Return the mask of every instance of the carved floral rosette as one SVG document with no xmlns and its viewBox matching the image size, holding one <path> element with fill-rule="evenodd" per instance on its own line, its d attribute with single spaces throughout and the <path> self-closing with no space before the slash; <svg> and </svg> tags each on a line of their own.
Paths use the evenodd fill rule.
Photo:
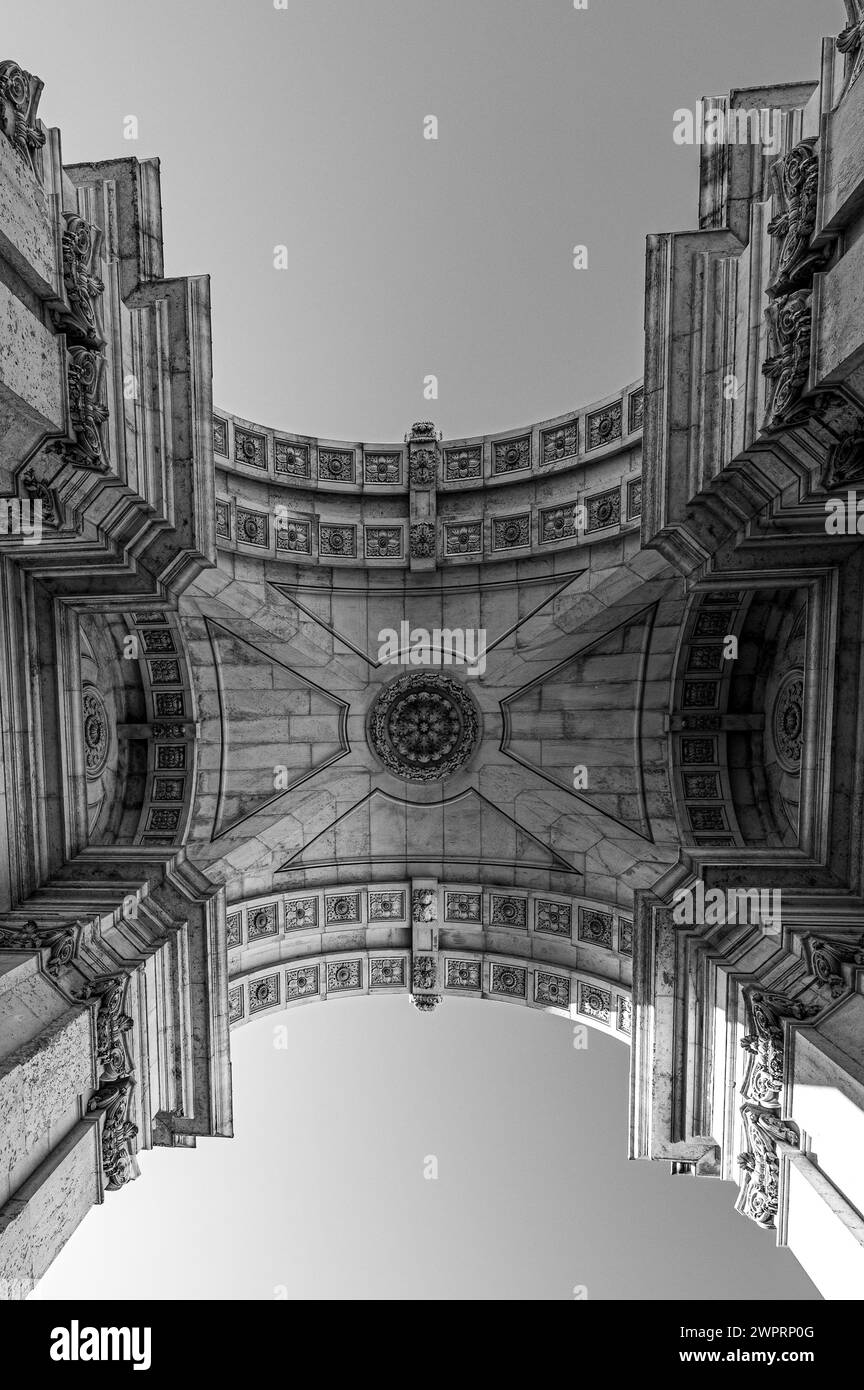
<svg viewBox="0 0 864 1390">
<path fill-rule="evenodd" d="M 435 552 L 435 528 L 430 522 L 413 523 L 410 527 L 410 555 L 415 558 L 431 558 Z"/>
<path fill-rule="evenodd" d="M 391 773 L 413 781 L 438 781 L 458 771 L 473 754 L 478 740 L 480 728 L 477 706 L 466 687 L 450 677 L 429 669 L 402 675 L 383 687 L 368 715 L 367 735 L 370 746 Z"/>
<path fill-rule="evenodd" d="M 432 954 L 419 954 L 414 957 L 412 965 L 412 990 L 422 992 L 434 991 L 437 987 L 438 975 L 438 964 L 436 956 Z"/>
<path fill-rule="evenodd" d="M 414 424 L 411 430 L 405 437 L 408 448 L 408 468 L 410 485 L 415 488 L 429 488 L 435 486 L 439 477 L 440 449 L 439 444 L 441 436 L 433 422 L 421 421 Z"/>
</svg>

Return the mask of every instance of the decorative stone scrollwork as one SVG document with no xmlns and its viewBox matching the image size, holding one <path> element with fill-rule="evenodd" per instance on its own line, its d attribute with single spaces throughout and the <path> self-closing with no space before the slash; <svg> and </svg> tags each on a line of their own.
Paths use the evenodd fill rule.
<svg viewBox="0 0 864 1390">
<path fill-rule="evenodd" d="M 88 1102 L 87 1113 L 106 1112 L 102 1132 L 102 1164 L 108 1190 L 115 1190 L 139 1175 L 139 1168 L 130 1144 L 139 1131 L 129 1117 L 135 1081 L 132 1075 L 133 1062 L 129 1040 L 134 1021 L 124 1010 L 130 979 L 126 973 L 94 977 L 87 982 L 78 998 L 83 1002 L 98 1000 L 96 1016 L 96 1057 L 99 1068 L 99 1084 Z"/>
<path fill-rule="evenodd" d="M 753 1031 L 741 1039 L 741 1047 L 752 1055 L 753 1060 L 749 1065 L 743 1088 L 743 1096 L 763 1106 L 776 1105 L 783 1085 L 784 1059 L 784 1035 L 783 1020 L 789 1018 L 800 1021 L 812 1015 L 816 1010 L 782 993 L 753 990 L 746 997 Z"/>
<path fill-rule="evenodd" d="M 861 421 L 857 428 L 838 441 L 829 452 L 821 479 L 821 485 L 827 489 L 861 482 L 864 478 L 864 421 Z"/>
<path fill-rule="evenodd" d="M 418 955 L 414 957 L 412 968 L 412 989 L 416 991 L 432 991 L 436 988 L 438 971 L 437 958 L 433 955 Z"/>
<path fill-rule="evenodd" d="M 412 922 L 425 924 L 437 920 L 437 896 L 433 889 L 424 888 L 412 890 Z"/>
<path fill-rule="evenodd" d="M 762 372 L 773 385 L 766 413 L 766 429 L 780 429 L 795 424 L 806 412 L 800 412 L 800 399 L 808 380 L 812 322 L 811 295 L 809 290 L 798 290 L 774 301 L 766 312 L 774 353 L 763 362 Z"/>
<path fill-rule="evenodd" d="M 40 79 L 22 69 L 18 64 L 11 60 L 4 60 L 0 65 L 0 128 L 37 177 L 41 176 L 35 153 L 45 144 L 45 134 L 36 126 L 36 113 L 43 85 Z"/>
<path fill-rule="evenodd" d="M 104 283 L 96 271 L 100 261 L 101 230 L 89 224 L 76 214 L 64 211 L 65 228 L 62 235 L 62 262 L 64 286 L 68 303 L 66 308 L 56 311 L 55 322 L 58 330 L 65 332 L 72 342 L 97 350 L 104 344 L 99 313 L 99 300 L 104 290 Z"/>
<path fill-rule="evenodd" d="M 768 233 L 780 240 L 780 251 L 776 272 L 768 291 L 772 297 L 784 296 L 810 280 L 815 270 L 825 259 L 825 249 L 812 250 L 810 244 L 816 223 L 819 168 L 812 142 L 802 142 L 772 168 L 775 192 L 783 210 L 768 223 Z"/>
<path fill-rule="evenodd" d="M 821 987 L 827 988 L 832 999 L 838 999 L 852 988 L 842 972 L 844 963 L 853 967 L 864 966 L 864 937 L 855 942 L 841 939 L 810 936 L 805 940 L 805 951 L 809 968 Z"/>
<path fill-rule="evenodd" d="M 63 970 L 72 963 L 77 954 L 84 922 L 80 921 L 62 927 L 41 927 L 34 919 L 30 919 L 22 926 L 0 927 L 0 948 L 23 951 L 50 948 L 45 968 L 50 977 L 57 979 Z"/>
<path fill-rule="evenodd" d="M 81 997 L 83 1000 L 98 999 L 99 1003 L 96 1020 L 97 1057 L 102 1073 L 102 1082 L 128 1074 L 131 1068 L 132 1060 L 124 1037 L 133 1027 L 133 1019 L 122 1010 L 129 984 L 129 976 L 122 974 L 97 978 L 88 983 Z"/>
<path fill-rule="evenodd" d="M 750 1104 L 741 1108 L 748 1148 L 739 1155 L 738 1162 L 742 1172 L 742 1186 L 736 1206 L 738 1210 L 765 1229 L 774 1228 L 778 1211 L 779 1183 L 779 1159 L 776 1146 L 779 1141 L 797 1148 L 801 1140 L 798 1128 L 793 1122 L 780 1120 L 778 1112 Z"/>
<path fill-rule="evenodd" d="M 419 995 L 411 994 L 410 997 L 413 1004 L 420 1012 L 432 1012 L 442 1001 L 442 996 L 438 994 L 423 994 Z"/>
<path fill-rule="evenodd" d="M 140 1174 L 138 1165 L 130 1147 L 130 1142 L 138 1134 L 138 1127 L 128 1119 L 135 1082 L 129 1075 L 103 1080 L 88 1102 L 87 1113 L 105 1112 L 105 1118 L 102 1130 L 102 1162 L 108 1190 L 117 1190 Z"/>
<path fill-rule="evenodd" d="M 31 464 L 26 468 L 21 476 L 21 484 L 25 493 L 34 502 L 38 502 L 41 508 L 41 522 L 43 527 L 57 528 L 59 521 L 59 515 L 60 509 L 54 494 L 47 484 L 38 478 Z"/>
<path fill-rule="evenodd" d="M 773 1228 L 777 1213 L 779 1176 L 779 1162 L 776 1149 L 777 1141 L 796 1146 L 801 1140 L 795 1123 L 782 1118 L 779 1105 L 784 1076 L 784 1019 L 802 1021 L 821 1011 L 817 1008 L 782 992 L 753 989 L 744 994 L 753 1031 L 741 1039 L 741 1047 L 751 1055 L 742 1087 L 744 1102 L 740 1108 L 748 1148 L 738 1157 L 742 1173 L 742 1186 L 736 1206 L 738 1210 L 765 1228 Z"/>
<path fill-rule="evenodd" d="M 747 1122 L 756 1126 L 775 1143 L 780 1142 L 796 1148 L 800 1143 L 800 1133 L 796 1124 L 789 1120 L 782 1120 L 775 1110 L 764 1108 L 754 1104 L 742 1106 L 742 1112 Z"/>
<path fill-rule="evenodd" d="M 88 348 L 75 346 L 68 349 L 67 373 L 69 394 L 70 424 L 76 442 L 66 450 L 78 465 L 106 472 L 109 467 L 103 429 L 110 413 L 104 402 L 103 380 L 105 364 L 102 355 Z"/>
</svg>

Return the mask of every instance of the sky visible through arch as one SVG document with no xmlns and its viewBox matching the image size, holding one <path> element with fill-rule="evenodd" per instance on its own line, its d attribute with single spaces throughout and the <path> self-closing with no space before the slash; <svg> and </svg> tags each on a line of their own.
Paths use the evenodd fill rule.
<svg viewBox="0 0 864 1390">
<path fill-rule="evenodd" d="M 269 0 L 90 0 L 83 16 L 56 0 L 6 14 L 3 51 L 45 80 L 40 116 L 62 128 L 64 162 L 159 155 L 162 167 L 166 275 L 211 274 L 216 403 L 253 421 L 300 432 L 375 442 L 398 440 L 415 419 L 432 418 L 448 437 L 506 430 L 602 398 L 641 375 L 645 234 L 696 225 L 698 151 L 673 143 L 673 111 L 711 93 L 817 77 L 821 37 L 844 26 L 841 0 L 656 0 L 590 0 L 587 12 L 563 0 L 293 0 L 278 11 Z M 581 1284 L 592 1298 L 808 1298 L 816 1292 L 790 1255 L 733 1211 L 733 1186 L 669 1175 L 666 1164 L 627 1163 L 627 1049 L 595 1033 L 586 1051 L 574 1050 L 569 1024 L 522 1008 L 452 999 L 424 1018 L 403 998 L 341 1001 L 288 1014 L 289 1049 L 274 1050 L 272 1016 L 233 1036 L 236 1139 L 143 1155 L 142 1178 L 89 1216 L 40 1285 L 43 1297 L 292 1297 L 571 1298 Z M 439 376 L 439 401 L 422 399 L 426 374 Z M 572 269 L 573 245 L 588 246 L 588 270 Z M 423 117 L 438 116 L 439 140 L 422 139 Z M 424 1158 L 438 1156 L 438 1180 L 423 1180 Z M 288 269 L 274 270 L 273 248 L 288 246 Z M 122 138 L 126 116 L 138 117 L 138 141 Z"/>
</svg>

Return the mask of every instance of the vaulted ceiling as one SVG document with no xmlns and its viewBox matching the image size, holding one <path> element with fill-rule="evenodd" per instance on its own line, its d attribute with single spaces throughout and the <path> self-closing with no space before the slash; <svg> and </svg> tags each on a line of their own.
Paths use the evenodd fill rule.
<svg viewBox="0 0 864 1390">
<path fill-rule="evenodd" d="M 639 553 L 638 533 L 591 545 L 566 566 L 544 559 L 420 575 L 369 570 L 303 571 L 272 581 L 263 566 L 244 561 L 241 573 L 206 573 L 180 608 L 196 681 L 201 731 L 198 793 L 190 852 L 210 873 L 229 882 L 232 897 L 284 887 L 426 875 L 464 879 L 568 892 L 629 907 L 634 888 L 648 886 L 677 853 L 663 722 L 683 601 L 681 585 L 657 556 Z M 421 781 L 395 773 L 380 757 L 368 735 L 370 710 L 389 683 L 419 668 L 380 660 L 381 636 L 407 622 L 410 629 L 470 629 L 485 632 L 485 671 L 471 676 L 461 664 L 442 668 L 477 708 L 477 736 L 465 761 L 439 780 Z"/>
</svg>

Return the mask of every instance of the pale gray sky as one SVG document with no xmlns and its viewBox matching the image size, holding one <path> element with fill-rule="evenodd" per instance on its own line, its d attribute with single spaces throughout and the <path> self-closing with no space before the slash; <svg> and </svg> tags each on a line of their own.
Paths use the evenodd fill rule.
<svg viewBox="0 0 864 1390">
<path fill-rule="evenodd" d="M 83 6 L 47 0 L 4 16 L 4 52 L 44 78 L 43 119 L 62 128 L 66 162 L 158 153 L 162 165 L 167 274 L 211 273 L 216 402 L 265 424 L 338 438 L 398 439 L 414 419 L 432 416 L 448 436 L 504 430 L 601 397 L 641 374 L 645 234 L 696 224 L 697 150 L 672 143 L 672 112 L 706 94 L 818 75 L 820 37 L 844 25 L 841 0 L 655 0 L 591 0 L 588 12 L 559 0 L 292 0 L 279 12 L 269 0 L 89 0 Z M 667 1166 L 626 1162 L 627 1049 L 596 1033 L 587 1052 L 573 1051 L 568 1023 L 510 1006 L 450 999 L 432 1017 L 420 1017 L 405 999 L 346 1000 L 289 1014 L 290 1051 L 274 1051 L 270 1018 L 234 1037 L 236 1139 L 143 1156 L 143 1178 L 88 1217 L 41 1285 L 45 1297 L 270 1297 L 283 1284 L 291 1297 L 566 1298 L 582 1283 L 592 1298 L 809 1298 L 816 1292 L 790 1256 L 733 1211 L 732 1185 L 669 1176 Z M 435 409 L 422 399 L 422 379 L 433 371 L 441 382 Z M 572 270 L 573 244 L 589 246 L 589 270 Z M 424 115 L 439 117 L 439 141 L 422 140 Z M 424 1155 L 439 1156 L 438 1182 L 423 1181 Z M 273 270 L 273 247 L 288 245 L 290 269 Z M 139 141 L 123 140 L 125 116 L 139 118 Z"/>
</svg>

